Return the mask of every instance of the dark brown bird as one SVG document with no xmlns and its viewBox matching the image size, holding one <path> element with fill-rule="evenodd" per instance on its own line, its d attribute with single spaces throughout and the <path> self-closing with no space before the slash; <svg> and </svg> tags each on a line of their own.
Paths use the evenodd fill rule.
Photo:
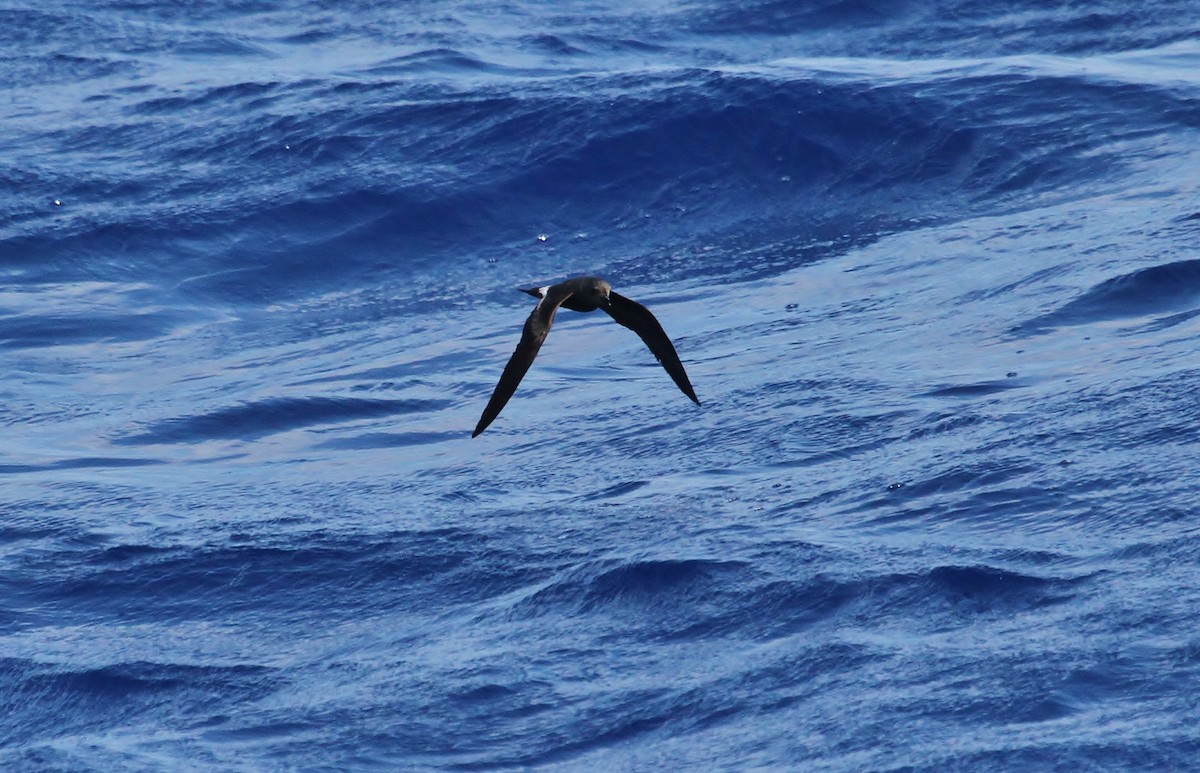
<svg viewBox="0 0 1200 773">
<path fill-rule="evenodd" d="M 640 304 L 613 292 L 609 283 L 599 277 L 577 277 L 553 285 L 521 290 L 540 299 L 525 323 L 521 340 L 506 366 L 494 391 L 472 435 L 477 436 L 484 431 L 502 410 L 533 362 L 549 331 L 560 306 L 577 312 L 590 312 L 601 308 L 620 324 L 634 331 L 650 349 L 683 393 L 698 405 L 700 404 L 672 342 L 651 312 Z"/>
</svg>

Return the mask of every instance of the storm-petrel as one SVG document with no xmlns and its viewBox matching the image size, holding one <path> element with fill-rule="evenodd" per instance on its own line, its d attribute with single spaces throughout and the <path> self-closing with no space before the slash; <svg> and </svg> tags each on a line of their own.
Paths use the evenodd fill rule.
<svg viewBox="0 0 1200 773">
<path fill-rule="evenodd" d="M 672 342 L 651 312 L 641 304 L 615 293 L 608 282 L 598 277 L 577 277 L 553 285 L 521 290 L 540 299 L 525 323 L 521 340 L 506 366 L 494 391 L 472 435 L 479 436 L 498 415 L 514 392 L 534 360 L 548 333 L 560 306 L 579 312 L 590 312 L 601 308 L 618 323 L 634 331 L 650 349 L 683 393 L 698 405 L 700 404 Z"/>
</svg>

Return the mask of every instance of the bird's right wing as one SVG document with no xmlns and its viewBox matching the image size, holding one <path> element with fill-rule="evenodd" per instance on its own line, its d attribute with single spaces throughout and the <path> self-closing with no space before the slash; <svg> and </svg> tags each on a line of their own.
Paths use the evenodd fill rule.
<svg viewBox="0 0 1200 773">
<path fill-rule="evenodd" d="M 570 295 L 550 292 L 547 297 L 541 299 L 526 321 L 520 341 L 505 367 L 471 437 L 476 437 L 485 430 L 499 414 L 516 390 L 523 377 L 532 364 L 552 325 L 557 310 Z"/>
<path fill-rule="evenodd" d="M 698 405 L 700 404 L 684 368 L 672 343 L 654 315 L 644 306 L 615 292 L 610 292 L 610 306 L 603 308 L 618 323 L 634 331 L 643 341 L 659 361 L 682 392 Z"/>
</svg>

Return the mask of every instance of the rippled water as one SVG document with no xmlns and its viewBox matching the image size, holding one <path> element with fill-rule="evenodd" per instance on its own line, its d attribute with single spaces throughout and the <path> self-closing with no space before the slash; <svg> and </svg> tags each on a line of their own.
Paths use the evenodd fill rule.
<svg viewBox="0 0 1200 773">
<path fill-rule="evenodd" d="M 1191 769 L 1200 757 L 1192 726 L 1200 690 L 1197 341 L 1200 307 L 1200 26 L 1191 3 L 1102 2 L 1079 8 L 948 3 L 558 4 L 276 4 L 229 1 L 200 8 L 151 2 L 55 3 L 0 10 L 0 272 L 0 344 L 10 373 L 0 388 L 0 766 L 7 770 L 655 769 L 972 770 Z M 635 335 L 600 314 L 564 312 L 518 392 L 486 434 L 469 438 L 533 303 L 516 290 L 588 272 L 652 308 L 676 345 L 703 406 L 684 398 Z"/>
</svg>

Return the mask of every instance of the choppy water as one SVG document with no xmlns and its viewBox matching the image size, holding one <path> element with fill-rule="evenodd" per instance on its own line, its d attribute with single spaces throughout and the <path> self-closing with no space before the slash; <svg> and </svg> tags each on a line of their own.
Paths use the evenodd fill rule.
<svg viewBox="0 0 1200 773">
<path fill-rule="evenodd" d="M 239 0 L 184 6 L 151 0 L 0 8 L 0 344 L 8 373 L 0 387 L 0 765 L 6 770 L 661 770 L 1182 770 L 1200 766 L 1195 720 L 1200 689 L 1200 396 L 1200 19 L 1192 2 L 1059 4 L 809 2 L 277 4 Z M 469 437 L 532 304 L 513 288 L 595 272 L 653 309 L 675 342 L 704 407 L 683 398 L 634 335 L 598 315 L 564 313 L 517 395 L 485 435 Z"/>
</svg>

